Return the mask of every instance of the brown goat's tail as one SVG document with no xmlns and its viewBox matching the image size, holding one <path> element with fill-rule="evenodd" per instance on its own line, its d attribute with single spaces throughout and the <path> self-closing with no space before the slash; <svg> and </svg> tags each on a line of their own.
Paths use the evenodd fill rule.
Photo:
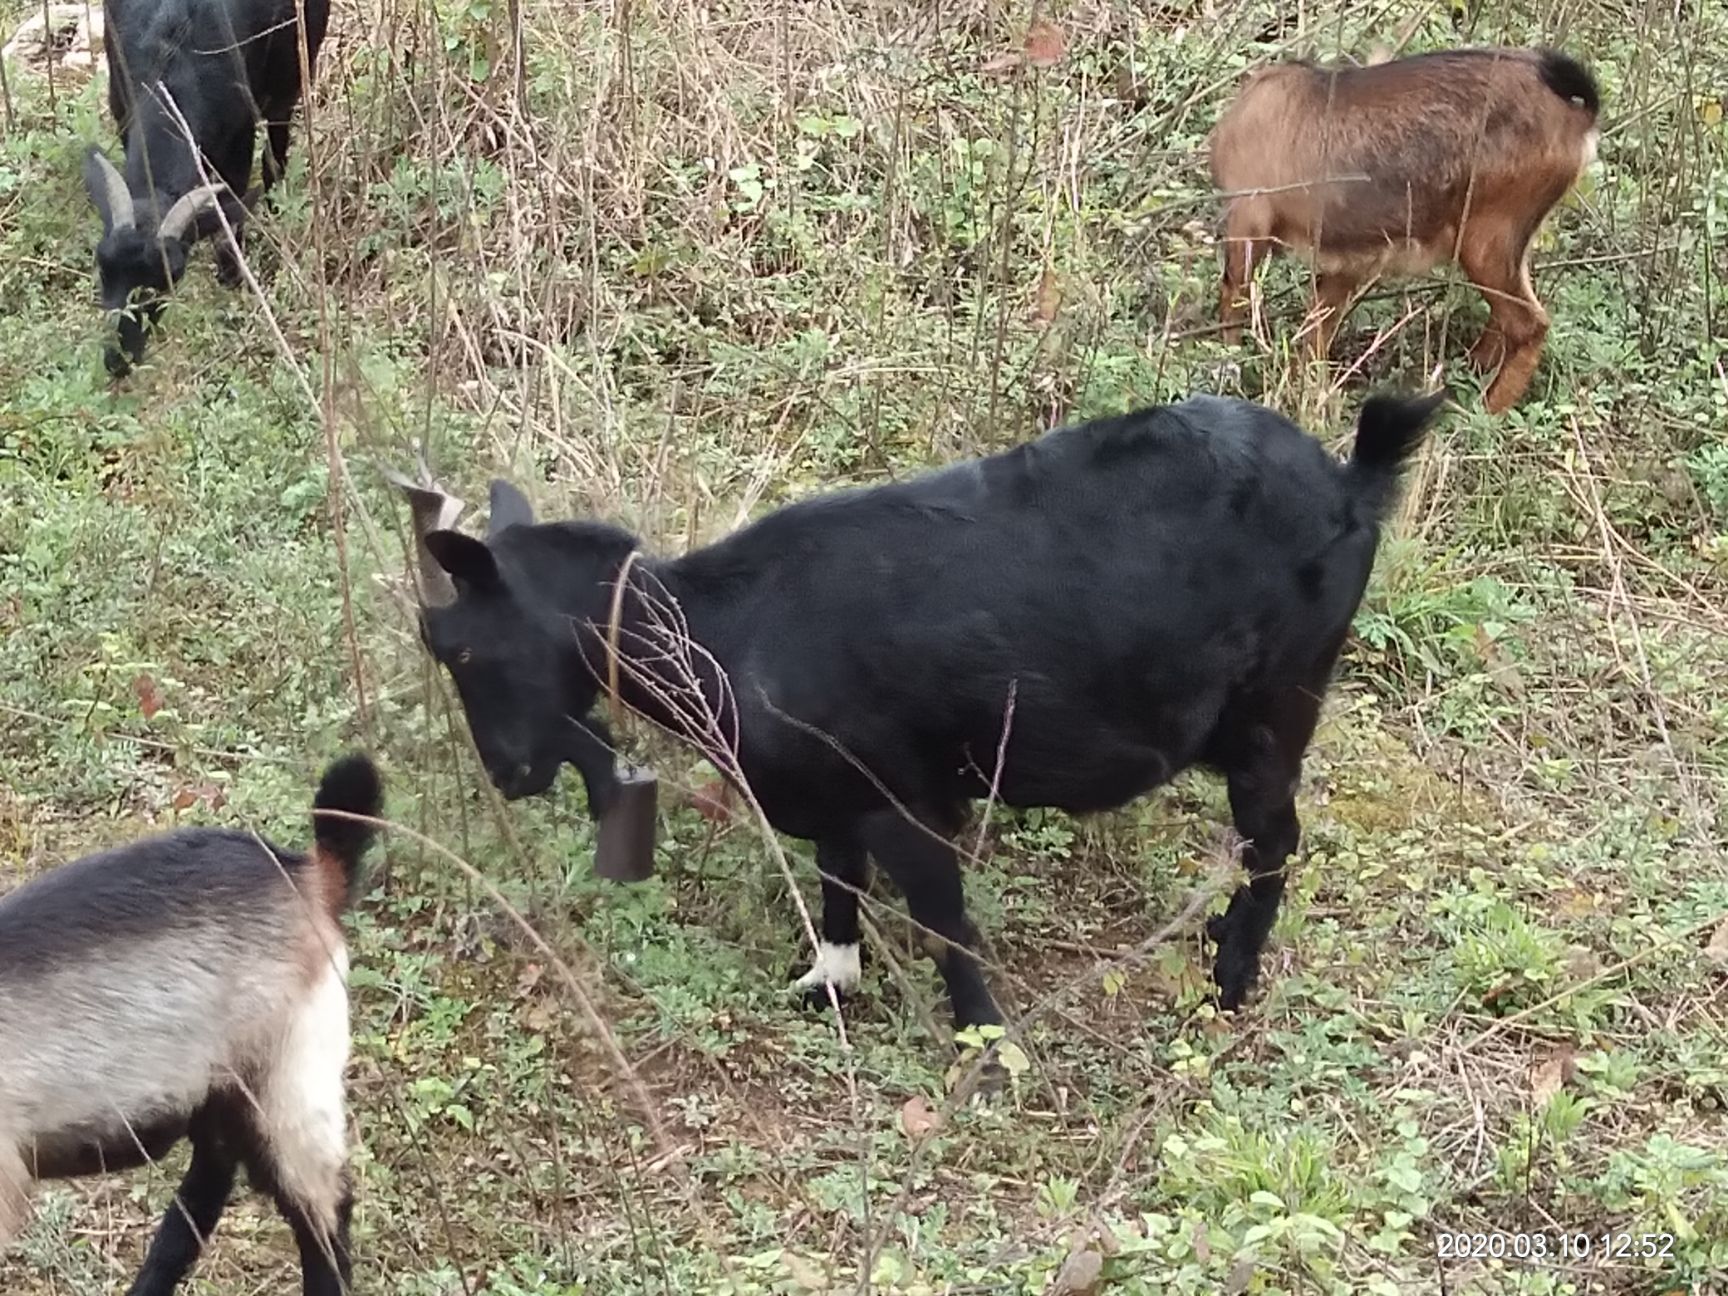
<svg viewBox="0 0 1728 1296">
<path fill-rule="evenodd" d="M 1583 109 L 1594 119 L 1600 112 L 1600 94 L 1598 86 L 1591 73 L 1580 63 L 1568 55 L 1552 49 L 1540 49 L 1538 53 L 1540 75 L 1544 83 L 1553 93 Z"/>
<path fill-rule="evenodd" d="M 1450 395 L 1444 388 L 1422 397 L 1373 396 L 1361 407 L 1355 444 L 1346 468 L 1352 494 L 1377 517 L 1383 516 L 1392 502 L 1406 465 L 1423 442 L 1429 420 Z"/>
<path fill-rule="evenodd" d="M 325 770 L 312 806 L 316 852 L 338 866 L 344 885 L 342 909 L 352 902 L 361 859 L 376 834 L 376 825 L 346 816 L 355 815 L 376 819 L 382 808 L 382 789 L 380 777 L 372 761 L 364 754 L 353 754 L 336 760 Z"/>
</svg>

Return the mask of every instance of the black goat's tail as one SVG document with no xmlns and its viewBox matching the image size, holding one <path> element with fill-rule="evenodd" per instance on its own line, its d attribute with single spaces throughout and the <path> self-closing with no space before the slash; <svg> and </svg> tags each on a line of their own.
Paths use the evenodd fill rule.
<svg viewBox="0 0 1728 1296">
<path fill-rule="evenodd" d="M 1378 395 L 1369 398 L 1360 411 L 1355 442 L 1346 470 L 1352 494 L 1379 519 L 1389 510 L 1408 462 L 1423 443 L 1429 421 L 1449 396 L 1445 388 L 1421 397 Z"/>
<path fill-rule="evenodd" d="M 345 910 L 353 899 L 361 859 L 377 833 L 377 825 L 346 816 L 354 815 L 376 820 L 381 812 L 383 799 L 381 779 L 373 762 L 365 754 L 351 754 L 335 761 L 325 769 L 313 805 L 314 836 L 320 863 L 340 877 L 340 907 Z"/>
<path fill-rule="evenodd" d="M 1595 118 L 1600 112 L 1600 92 L 1596 80 L 1585 66 L 1570 56 L 1556 50 L 1544 48 L 1538 51 L 1540 76 L 1548 89 L 1561 98 L 1577 105 Z"/>
</svg>

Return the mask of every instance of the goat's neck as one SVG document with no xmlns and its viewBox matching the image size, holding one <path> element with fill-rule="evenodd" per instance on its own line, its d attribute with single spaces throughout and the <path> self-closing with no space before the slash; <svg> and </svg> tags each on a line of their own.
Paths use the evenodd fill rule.
<svg viewBox="0 0 1728 1296">
<path fill-rule="evenodd" d="M 703 749 L 710 757 L 719 757 L 736 725 L 723 681 L 724 662 L 709 635 L 702 600 L 690 597 L 677 578 L 676 564 L 652 560 L 640 555 L 628 565 L 626 593 L 617 603 L 616 629 L 614 633 L 612 592 L 617 578 L 607 584 L 607 598 L 600 615 L 593 620 L 594 634 L 587 653 L 601 686 L 602 706 L 610 693 L 610 645 L 616 643 L 618 700 L 631 711 Z"/>
<path fill-rule="evenodd" d="M 204 183 L 193 148 L 188 144 L 181 124 L 151 92 L 134 89 L 137 96 L 125 139 L 125 174 L 129 190 L 137 202 L 147 205 L 154 203 L 156 220 L 178 198 Z M 210 169 L 210 180 L 221 179 Z M 199 123 L 189 120 L 195 133 Z"/>
</svg>

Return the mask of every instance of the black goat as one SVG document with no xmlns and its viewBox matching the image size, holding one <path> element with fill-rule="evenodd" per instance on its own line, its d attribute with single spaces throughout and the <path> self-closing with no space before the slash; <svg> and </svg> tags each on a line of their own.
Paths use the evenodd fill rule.
<svg viewBox="0 0 1728 1296">
<path fill-rule="evenodd" d="M 280 849 L 240 830 L 192 829 L 153 837 L 66 864 L 0 899 L 0 1249 L 28 1219 L 31 1181 L 129 1169 L 159 1157 L 183 1137 L 192 1141 L 191 1163 L 128 1296 L 168 1296 L 191 1269 L 224 1210 L 238 1167 L 274 1198 L 299 1243 L 305 1296 L 342 1296 L 349 1278 L 348 1230 L 352 1199 L 347 1177 L 343 1074 L 348 1054 L 347 950 L 339 923 L 353 896 L 358 864 L 375 830 L 347 815 L 378 817 L 382 793 L 376 770 L 367 758 L 353 755 L 327 768 L 314 801 L 314 849 L 306 855 Z"/>
<path fill-rule="evenodd" d="M 110 108 L 124 140 L 126 171 L 124 177 L 97 147 L 89 150 L 84 169 L 85 185 L 104 225 L 96 256 L 103 310 L 118 314 L 118 345 L 108 344 L 104 359 L 110 373 L 120 377 L 142 358 L 146 333 L 155 324 L 168 294 L 184 273 L 191 243 L 221 227 L 214 210 L 219 202 L 238 240 L 244 224 L 259 121 L 267 124 L 262 189 L 267 193 L 286 167 L 290 121 L 302 89 L 300 12 L 303 6 L 307 85 L 327 26 L 327 0 L 209 0 L 106 0 Z M 217 251 L 219 279 L 230 285 L 240 282 L 238 256 L 225 240 Z M 214 182 L 206 184 L 187 130 Z"/>
<path fill-rule="evenodd" d="M 1299 835 L 1294 800 L 1302 757 L 1372 566 L 1382 517 L 1443 393 L 1423 399 L 1372 398 L 1363 408 L 1352 459 L 1341 464 L 1285 417 L 1247 402 L 1205 396 L 1053 431 L 1024 446 L 900 483 L 834 494 L 782 507 L 724 540 L 671 561 L 640 556 L 634 535 L 594 521 L 534 525 L 525 499 L 499 481 L 487 541 L 433 528 L 420 541 L 439 582 L 423 589 L 422 636 L 452 675 L 486 771 L 508 799 L 546 791 L 567 759 L 605 789 L 604 731 L 585 719 L 609 678 L 608 640 L 616 640 L 622 702 L 701 748 L 720 768 L 745 779 L 776 829 L 815 842 L 824 895 L 821 949 L 802 986 L 849 988 L 859 972 L 857 894 L 873 856 L 906 896 L 912 918 L 942 943 L 935 952 L 959 1027 L 1002 1020 L 975 959 L 953 842 L 975 798 L 1082 813 L 1117 808 L 1197 762 L 1223 772 L 1251 879 L 1212 926 L 1221 1004 L 1239 1007 L 1253 982 Z"/>
</svg>

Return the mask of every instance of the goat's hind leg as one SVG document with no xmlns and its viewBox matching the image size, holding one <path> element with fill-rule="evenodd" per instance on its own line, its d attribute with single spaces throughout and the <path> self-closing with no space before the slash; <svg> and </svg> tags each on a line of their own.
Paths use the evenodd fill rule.
<svg viewBox="0 0 1728 1296">
<path fill-rule="evenodd" d="M 192 1147 L 191 1163 L 153 1239 L 141 1270 L 128 1290 L 128 1296 L 171 1296 L 201 1255 L 229 1200 L 237 1165 L 236 1139 L 241 1136 L 243 1117 L 236 1114 L 234 1101 L 218 1099 L 206 1105 L 191 1123 L 188 1134 Z"/>
<path fill-rule="evenodd" d="M 1549 316 L 1534 293 L 1528 272 L 1528 235 L 1509 229 L 1471 229 L 1460 250 L 1460 266 L 1488 303 L 1491 319 L 1469 354 L 1472 363 L 1482 372 L 1497 366 L 1499 370 L 1489 386 L 1484 403 L 1489 412 L 1499 414 L 1518 402 L 1526 391 L 1538 366 L 1549 327 Z"/>
<path fill-rule="evenodd" d="M 822 908 L 821 929 L 816 958 L 810 969 L 794 983 L 808 1005 L 818 1008 L 828 1006 L 830 986 L 839 998 L 856 989 L 861 976 L 861 937 L 859 919 L 859 895 L 868 878 L 868 855 L 861 845 L 847 836 L 822 840 L 817 846 L 817 863 L 821 878 Z"/>
<path fill-rule="evenodd" d="M 1337 331 L 1350 312 L 1351 300 L 1359 286 L 1359 280 L 1352 276 L 1335 272 L 1321 272 L 1315 278 L 1311 311 L 1310 358 L 1324 363 L 1329 356 Z"/>
<path fill-rule="evenodd" d="M 1285 866 L 1299 843 L 1300 830 L 1294 803 L 1304 753 L 1318 717 L 1320 690 L 1289 688 L 1258 696 L 1231 708 L 1220 725 L 1208 758 L 1225 771 L 1234 825 L 1245 841 L 1244 861 L 1250 880 L 1236 891 L 1225 913 L 1210 920 L 1207 932 L 1217 945 L 1214 973 L 1221 1008 L 1239 1009 L 1258 977 L 1261 952 L 1276 918 L 1285 885 Z"/>
<path fill-rule="evenodd" d="M 338 956 L 334 958 L 289 1027 L 271 1073 L 258 1094 L 259 1139 L 248 1166 L 257 1185 L 270 1193 L 293 1232 L 300 1252 L 304 1296 L 345 1296 L 351 1279 L 349 1225 L 353 1200 L 347 1162 L 343 1074 L 348 1054 L 347 992 Z"/>
</svg>

